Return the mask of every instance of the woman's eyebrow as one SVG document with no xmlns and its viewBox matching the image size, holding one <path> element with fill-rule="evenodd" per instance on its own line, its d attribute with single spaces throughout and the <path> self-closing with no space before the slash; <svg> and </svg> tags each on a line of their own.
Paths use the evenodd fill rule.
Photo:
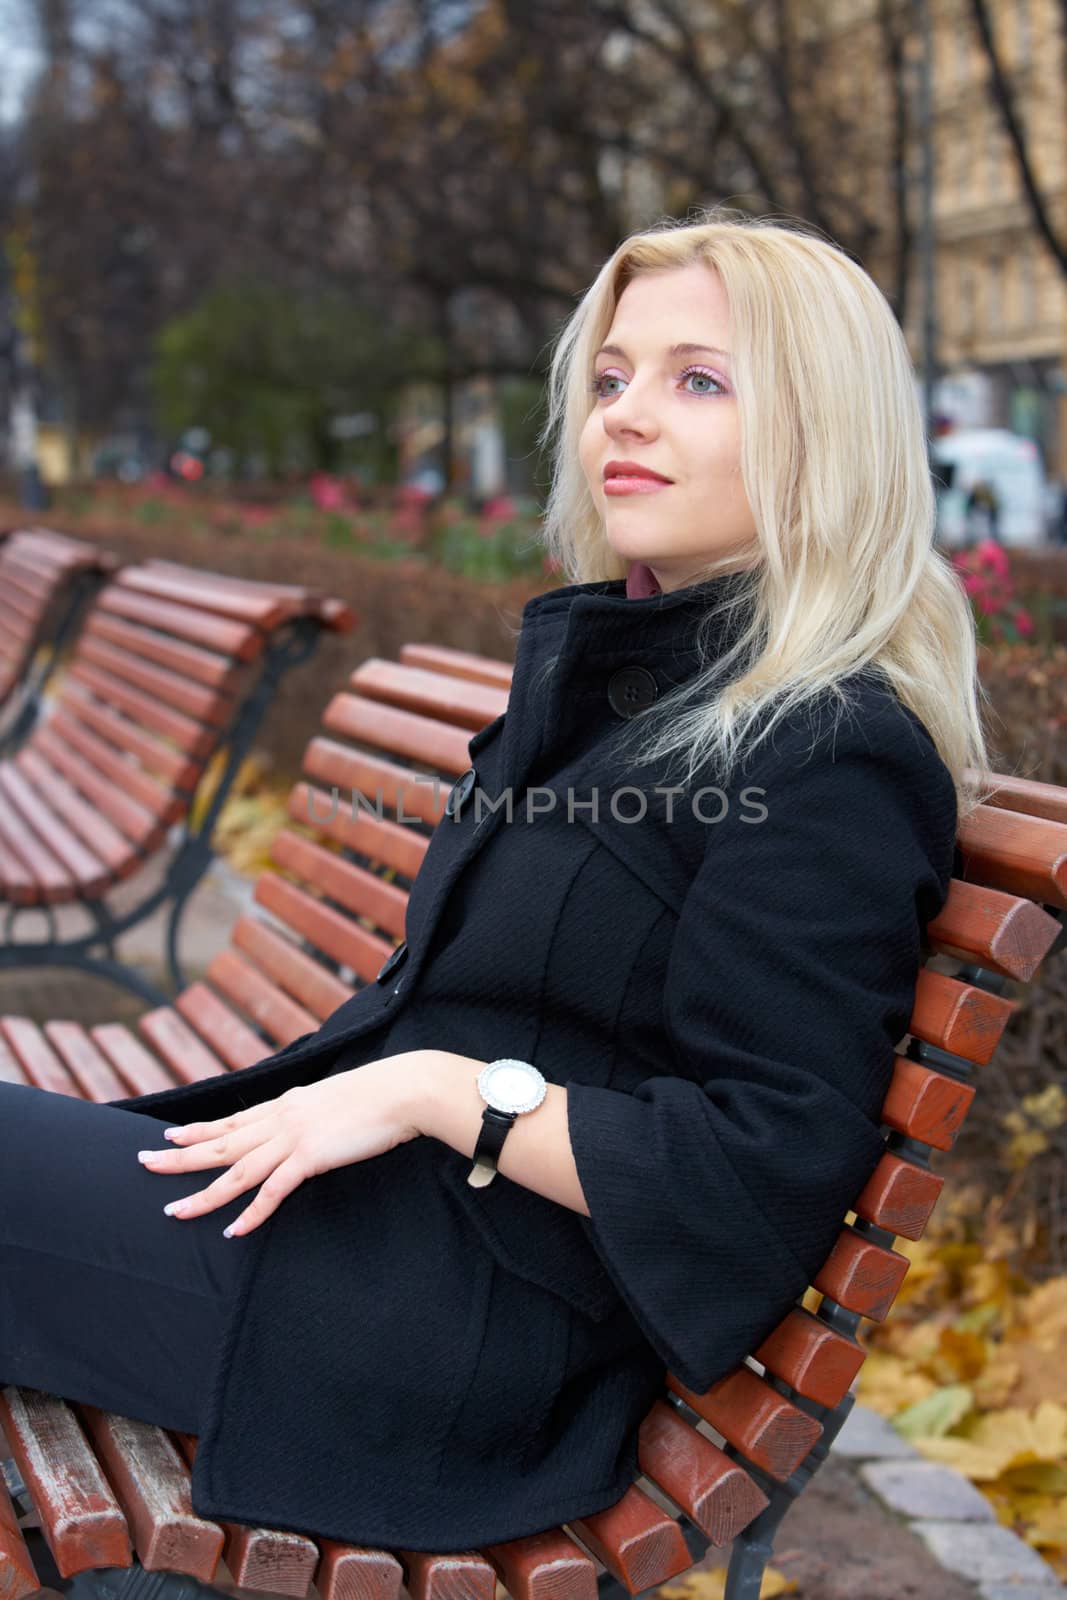
<svg viewBox="0 0 1067 1600">
<path fill-rule="evenodd" d="M 703 352 L 719 356 L 729 361 L 731 357 L 730 353 L 718 347 L 714 347 L 696 343 L 680 343 L 670 347 L 666 354 L 671 358 Z M 620 346 L 613 344 L 604 344 L 594 355 L 612 355 L 624 359 L 628 359 L 625 352 Z"/>
</svg>

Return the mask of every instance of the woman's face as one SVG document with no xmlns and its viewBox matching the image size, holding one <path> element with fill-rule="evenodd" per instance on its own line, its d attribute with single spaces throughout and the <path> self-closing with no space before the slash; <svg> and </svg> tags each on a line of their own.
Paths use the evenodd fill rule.
<svg viewBox="0 0 1067 1600">
<path fill-rule="evenodd" d="M 621 294 L 610 330 L 588 379 L 597 392 L 578 444 L 581 464 L 613 550 L 624 560 L 646 562 L 664 592 L 695 582 L 708 562 L 752 544 L 757 531 L 741 478 L 739 417 L 732 385 L 730 311 L 718 273 L 707 265 L 644 272 L 632 280 Z M 671 481 L 644 490 L 604 475 L 614 462 L 647 468 Z M 701 346 L 672 354 L 672 345 Z M 753 562 L 750 553 L 738 566 Z"/>
</svg>

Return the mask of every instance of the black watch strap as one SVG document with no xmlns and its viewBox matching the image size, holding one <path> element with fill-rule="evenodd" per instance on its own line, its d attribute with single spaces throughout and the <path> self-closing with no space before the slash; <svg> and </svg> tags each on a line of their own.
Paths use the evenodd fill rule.
<svg viewBox="0 0 1067 1600">
<path fill-rule="evenodd" d="M 506 1137 L 514 1123 L 517 1113 L 501 1111 L 491 1106 L 486 1106 L 483 1112 L 482 1125 L 473 1154 L 474 1166 L 467 1180 L 476 1187 L 489 1182 L 496 1171 L 498 1160 Z M 485 1170 L 485 1175 L 478 1181 L 478 1166 Z"/>
</svg>

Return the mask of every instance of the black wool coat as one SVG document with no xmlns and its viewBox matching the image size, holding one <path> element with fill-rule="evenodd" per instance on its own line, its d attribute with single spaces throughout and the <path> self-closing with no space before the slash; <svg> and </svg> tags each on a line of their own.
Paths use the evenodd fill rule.
<svg viewBox="0 0 1067 1600">
<path fill-rule="evenodd" d="M 529 1059 L 567 1092 L 569 1132 L 589 1218 L 500 1175 L 485 1189 L 466 1185 L 471 1158 L 428 1136 L 303 1183 L 261 1227 L 233 1243 L 247 1257 L 215 1370 L 191 1488 L 199 1514 L 369 1544 L 448 1551 L 508 1540 L 606 1508 L 638 1477 L 637 1430 L 669 1370 L 700 1392 L 750 1354 L 806 1289 L 883 1149 L 879 1114 L 912 1009 L 924 924 L 943 907 L 955 859 L 956 799 L 951 777 L 921 721 L 869 673 L 855 676 L 859 710 L 834 728 L 828 712 L 783 723 L 723 794 L 656 795 L 663 776 L 613 758 L 613 736 L 631 725 L 632 709 L 696 672 L 693 626 L 730 575 L 663 595 L 628 599 L 622 579 L 570 585 L 526 604 L 507 711 L 469 740 L 478 787 L 457 813 L 439 822 L 409 897 L 406 958 L 343 1004 L 321 1026 L 260 1063 L 186 1086 L 108 1103 L 181 1124 L 222 1117 L 303 1083 L 411 1048 L 438 1047 L 487 1061 L 504 1054 Z M 510 787 L 514 809 L 490 807 Z"/>
</svg>

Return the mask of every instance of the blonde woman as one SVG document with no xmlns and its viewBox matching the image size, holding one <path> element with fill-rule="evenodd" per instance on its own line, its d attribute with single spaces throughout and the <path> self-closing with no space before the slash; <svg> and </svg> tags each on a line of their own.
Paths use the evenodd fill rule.
<svg viewBox="0 0 1067 1600">
<path fill-rule="evenodd" d="M 104 1106 L 0 1084 L 0 1376 L 199 1433 L 192 1504 L 206 1516 L 296 1529 L 358 1543 L 445 1551 L 507 1540 L 609 1507 L 637 1476 L 637 1431 L 669 1370 L 701 1392 L 758 1347 L 816 1273 L 884 1146 L 879 1114 L 911 1012 L 924 928 L 946 900 L 959 817 L 977 803 L 964 769 L 985 770 L 972 620 L 961 586 L 933 544 L 934 502 L 906 343 L 880 291 L 853 259 L 802 227 L 715 212 L 627 238 L 604 265 L 563 330 L 553 360 L 547 437 L 556 447 L 544 537 L 568 581 L 525 605 L 507 714 L 480 730 L 410 893 L 405 942 L 372 981 L 314 1031 L 252 1068 Z"/>
</svg>

